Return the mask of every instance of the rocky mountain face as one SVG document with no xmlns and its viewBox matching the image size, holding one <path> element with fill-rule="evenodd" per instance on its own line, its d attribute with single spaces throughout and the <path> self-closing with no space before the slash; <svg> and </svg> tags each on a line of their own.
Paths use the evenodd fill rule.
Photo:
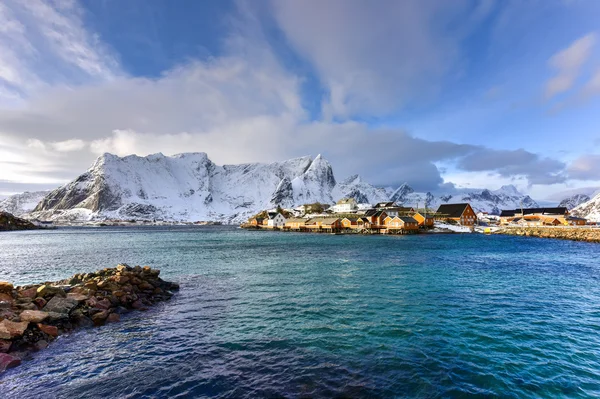
<svg viewBox="0 0 600 399">
<path fill-rule="evenodd" d="M 394 201 L 402 205 L 436 208 L 441 204 L 455 202 L 470 202 L 475 210 L 498 214 L 501 209 L 512 209 L 520 206 L 535 207 L 537 203 L 521 193 L 513 186 L 505 186 L 498 190 L 474 190 L 437 194 L 416 192 L 406 183 L 394 190 L 375 187 L 355 175 L 338 182 L 328 161 L 319 155 L 314 158 L 307 156 L 269 164 L 258 163 L 220 166 L 212 162 L 205 153 L 187 153 L 171 156 L 157 154 L 141 157 L 133 155 L 124 157 L 106 154 L 98 158 L 88 170 L 71 182 L 47 194 L 27 217 L 48 220 L 75 221 L 118 219 L 190 221 L 207 220 L 235 223 L 241 222 L 261 210 L 278 206 L 286 208 L 317 202 L 331 204 L 342 198 L 353 198 L 359 203 L 375 203 L 385 201 Z"/>
<path fill-rule="evenodd" d="M 487 189 L 458 191 L 450 193 L 415 192 L 408 184 L 404 183 L 390 194 L 389 200 L 406 206 L 419 207 L 425 207 L 435 209 L 441 204 L 469 202 L 476 212 L 482 211 L 497 215 L 504 209 L 514 209 L 520 207 L 538 207 L 539 205 L 530 197 L 519 192 L 515 186 L 511 185 L 507 186 L 503 186 L 499 189 L 494 191 Z"/>
<path fill-rule="evenodd" d="M 50 191 L 39 191 L 35 192 L 26 192 L 10 196 L 0 201 L 0 211 L 4 211 L 12 214 L 16 216 L 20 216 L 32 211 L 37 205 Z"/>
<path fill-rule="evenodd" d="M 589 200 L 589 201 L 582 203 L 571 210 L 572 215 L 585 218 L 589 221 L 596 222 L 600 222 L 600 194 L 598 194 Z"/>
<path fill-rule="evenodd" d="M 591 199 L 590 196 L 583 194 L 576 194 L 562 200 L 559 204 L 558 206 L 561 207 L 565 207 L 570 210 L 578 206 L 579 205 L 588 201 Z"/>
</svg>

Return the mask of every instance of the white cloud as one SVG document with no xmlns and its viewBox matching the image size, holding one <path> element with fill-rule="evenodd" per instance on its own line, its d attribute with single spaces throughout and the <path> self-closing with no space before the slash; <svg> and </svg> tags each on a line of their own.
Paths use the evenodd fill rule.
<svg viewBox="0 0 600 399">
<path fill-rule="evenodd" d="M 545 96 L 549 99 L 559 94 L 567 91 L 571 89 L 579 76 L 582 67 L 590 56 L 594 45 L 596 41 L 596 36 L 593 32 L 576 40 L 567 48 L 562 50 L 551 57 L 549 63 L 558 73 L 547 82 Z"/>
<path fill-rule="evenodd" d="M 51 147 L 55 150 L 59 152 L 71 152 L 81 150 L 86 147 L 86 142 L 82 140 L 78 139 L 72 139 L 68 140 L 57 142 L 50 143 Z"/>
<path fill-rule="evenodd" d="M 48 2 L 41 0 L 7 0 L 0 3 L 0 105 L 13 106 L 23 100 L 51 86 L 58 84 L 78 84 L 93 81 L 103 81 L 121 74 L 118 62 L 110 50 L 97 37 L 86 30 L 82 18 L 82 11 L 78 3 L 71 1 L 58 1 Z"/>
<path fill-rule="evenodd" d="M 273 1 L 274 16 L 294 49 L 313 64 L 323 84 L 329 92 L 324 104 L 324 115 L 332 117 L 349 117 L 356 114 L 380 115 L 390 112 L 409 101 L 423 100 L 439 89 L 441 78 L 455 65 L 461 32 L 452 30 L 448 24 L 458 14 L 467 12 L 466 2 L 426 2 L 411 0 L 395 2 L 381 1 L 375 2 L 356 0 L 351 1 L 335 0 L 325 1 L 310 0 L 306 1 Z M 481 18 L 490 10 L 485 7 L 475 9 L 474 19 Z"/>
</svg>

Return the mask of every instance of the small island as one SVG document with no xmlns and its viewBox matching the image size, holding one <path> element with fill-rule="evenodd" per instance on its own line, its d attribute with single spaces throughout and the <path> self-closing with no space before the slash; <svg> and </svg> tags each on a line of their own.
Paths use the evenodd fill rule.
<svg viewBox="0 0 600 399">
<path fill-rule="evenodd" d="M 144 267 L 121 264 L 114 268 L 108 268 L 91 273 L 77 274 L 66 280 L 16 287 L 8 282 L 0 282 L 0 373 L 9 368 L 19 365 L 21 361 L 30 358 L 32 353 L 45 348 L 57 337 L 78 328 L 98 326 L 119 321 L 120 315 L 133 310 L 146 310 L 153 304 L 170 299 L 179 288 L 178 284 L 159 279 L 160 270 Z"/>
<path fill-rule="evenodd" d="M 0 231 L 28 230 L 38 229 L 39 227 L 35 225 L 31 222 L 27 220 L 17 217 L 9 213 L 4 211 L 0 211 Z"/>
</svg>

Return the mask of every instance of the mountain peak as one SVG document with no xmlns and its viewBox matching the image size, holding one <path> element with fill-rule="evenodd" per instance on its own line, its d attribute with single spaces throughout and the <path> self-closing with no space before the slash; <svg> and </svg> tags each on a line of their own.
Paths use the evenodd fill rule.
<svg viewBox="0 0 600 399">
<path fill-rule="evenodd" d="M 509 184 L 511 185 L 505 185 L 501 186 L 498 190 L 493 191 L 493 193 L 498 194 L 504 194 L 512 196 L 522 196 L 523 194 L 519 191 L 515 185 Z"/>
</svg>

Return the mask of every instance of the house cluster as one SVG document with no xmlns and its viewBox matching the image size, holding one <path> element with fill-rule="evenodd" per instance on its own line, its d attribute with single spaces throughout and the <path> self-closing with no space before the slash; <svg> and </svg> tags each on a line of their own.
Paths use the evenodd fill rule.
<svg viewBox="0 0 600 399">
<path fill-rule="evenodd" d="M 500 215 L 499 220 L 499 225 L 507 225 L 530 226 L 534 227 L 541 226 L 584 226 L 588 223 L 586 219 L 569 215 L 567 207 L 553 207 L 549 208 L 526 208 L 511 210 L 503 210 Z"/>
<path fill-rule="evenodd" d="M 468 203 L 460 204 L 447 204 L 440 206 L 436 212 L 397 205 L 393 202 L 384 202 L 371 206 L 356 203 L 354 199 L 350 198 L 341 200 L 331 207 L 323 204 L 316 204 L 304 205 L 295 209 L 263 212 L 249 220 L 243 227 L 268 228 L 286 231 L 341 232 L 349 232 L 379 234 L 407 234 L 417 232 L 421 229 L 433 228 L 435 219 L 468 226 L 475 226 L 477 219 L 476 214 Z"/>
</svg>

